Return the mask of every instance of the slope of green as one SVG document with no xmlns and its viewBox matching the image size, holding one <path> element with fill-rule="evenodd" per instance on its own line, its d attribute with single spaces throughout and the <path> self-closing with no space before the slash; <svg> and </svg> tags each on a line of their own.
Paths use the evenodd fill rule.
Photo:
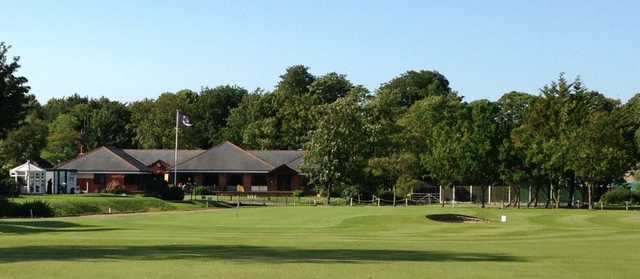
<svg viewBox="0 0 640 279">
<path fill-rule="evenodd" d="M 0 278 L 289 278 L 582 278 L 636 278 L 640 272 L 640 212 L 530 209 L 511 210 L 462 208 L 416 207 L 403 208 L 379 207 L 267 207 L 198 211 L 180 211 L 111 216 L 95 216 L 24 220 L 0 220 Z M 444 223 L 428 220 L 425 215 L 451 213 L 472 215 L 492 220 L 486 223 Z M 499 215 L 507 215 L 508 223 L 498 223 Z"/>
<path fill-rule="evenodd" d="M 111 213 L 124 213 L 137 212 L 158 211 L 175 210 L 197 208 L 202 207 L 196 204 L 169 202 L 156 198 L 151 197 L 104 195 L 100 196 L 96 195 L 45 195 L 41 196 L 26 196 L 12 200 L 19 203 L 31 200 L 42 200 L 48 203 L 54 211 L 56 216 L 70 216 L 100 214 L 107 214 L 111 208 Z"/>
</svg>

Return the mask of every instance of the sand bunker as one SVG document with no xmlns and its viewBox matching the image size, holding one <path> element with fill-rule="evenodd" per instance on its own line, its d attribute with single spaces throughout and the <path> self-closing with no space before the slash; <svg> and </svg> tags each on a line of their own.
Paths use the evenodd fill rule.
<svg viewBox="0 0 640 279">
<path fill-rule="evenodd" d="M 457 214 L 430 214 L 432 215 L 427 215 L 426 218 L 434 221 L 450 223 L 486 223 L 490 222 L 488 220 L 472 216 Z"/>
</svg>

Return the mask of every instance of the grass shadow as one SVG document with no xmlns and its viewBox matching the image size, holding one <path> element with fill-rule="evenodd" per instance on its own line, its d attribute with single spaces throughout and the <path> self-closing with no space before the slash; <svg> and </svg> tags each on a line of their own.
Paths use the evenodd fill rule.
<svg viewBox="0 0 640 279">
<path fill-rule="evenodd" d="M 63 232 L 90 232 L 101 231 L 116 230 L 111 228 L 101 228 L 73 223 L 71 222 L 45 220 L 25 221 L 6 221 L 0 220 L 0 234 L 15 234 L 20 235 L 38 233 Z"/>
<path fill-rule="evenodd" d="M 522 258 L 502 254 L 438 251 L 349 249 L 309 249 L 285 247 L 269 247 L 242 245 L 164 245 L 162 246 L 24 246 L 0 248 L 0 263 L 39 261 L 43 260 L 52 261 L 92 261 L 115 260 L 139 260 L 144 261 L 167 260 L 196 260 L 205 261 L 228 260 L 238 262 L 257 263 L 354 263 L 406 261 L 411 262 L 525 262 Z"/>
</svg>

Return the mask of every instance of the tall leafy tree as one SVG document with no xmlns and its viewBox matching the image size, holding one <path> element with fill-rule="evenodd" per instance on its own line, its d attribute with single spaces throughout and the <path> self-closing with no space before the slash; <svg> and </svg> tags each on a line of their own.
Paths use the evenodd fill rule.
<svg viewBox="0 0 640 279">
<path fill-rule="evenodd" d="M 347 79 L 345 75 L 332 72 L 319 77 L 316 79 L 308 86 L 309 94 L 317 98 L 319 103 L 331 103 L 338 99 L 338 98 L 346 96 L 349 91 L 353 88 L 353 84 Z"/>
<path fill-rule="evenodd" d="M 466 158 L 466 144 L 469 140 L 469 125 L 467 109 L 457 96 L 451 95 L 449 96 L 431 96 L 417 102 L 411 107 L 399 122 L 404 130 L 416 145 L 423 145 L 422 150 L 419 154 L 420 165 L 429 172 L 425 174 L 433 181 L 446 187 L 450 187 L 463 181 L 467 165 L 463 163 Z"/>
<path fill-rule="evenodd" d="M 176 109 L 188 115 L 193 115 L 193 107 L 198 98 L 198 94 L 189 90 L 183 90 L 176 93 L 163 93 L 155 100 L 144 100 L 130 105 L 132 125 L 140 148 L 174 148 L 175 142 Z M 194 148 L 199 147 L 197 143 L 202 141 L 202 136 L 194 129 L 180 129 L 180 133 L 179 148 Z"/>
<path fill-rule="evenodd" d="M 194 123 L 194 128 L 201 136 L 201 141 L 197 143 L 200 148 L 208 148 L 223 141 L 225 138 L 223 129 L 227 125 L 227 121 L 231 113 L 232 109 L 238 107 L 243 99 L 248 93 L 246 89 L 236 86 L 226 85 L 213 88 L 205 88 L 200 93 L 197 102 L 194 104 L 191 117 Z"/>
<path fill-rule="evenodd" d="M 95 109 L 90 110 L 84 121 L 79 121 L 81 126 L 83 145 L 89 150 L 93 149 L 100 146 L 115 146 L 125 148 L 133 146 L 133 132 L 130 127 L 131 119 L 131 113 L 125 105 L 116 101 L 111 101 L 105 98 L 93 101 L 96 105 Z"/>
<path fill-rule="evenodd" d="M 0 142 L 0 161 L 3 162 L 4 166 L 0 166 L 0 170 L 3 167 L 7 169 L 23 163 L 28 160 L 32 160 L 36 161 L 40 159 L 40 153 L 47 143 L 46 139 L 48 132 L 48 126 L 40 119 L 36 113 L 33 113 L 27 116 L 21 127 L 11 131 L 5 139 Z"/>
<path fill-rule="evenodd" d="M 30 88 L 27 84 L 28 80 L 23 76 L 16 75 L 20 67 L 19 62 L 19 57 L 15 57 L 8 59 L 7 55 L 10 48 L 4 42 L 0 42 L 0 110 L 2 113 L 2 117 L 0 117 L 0 139 L 4 138 L 10 130 L 17 127 L 19 123 L 25 116 L 28 110 L 29 99 L 28 94 Z"/>
<path fill-rule="evenodd" d="M 515 143 L 511 135 L 514 129 L 520 126 L 532 103 L 536 100 L 536 96 L 520 92 L 509 92 L 501 97 L 497 102 L 500 110 L 498 119 L 499 133 L 502 138 L 501 143 L 499 143 L 499 157 L 500 165 L 499 169 L 501 181 L 513 189 L 516 197 L 513 201 L 516 206 L 520 207 L 520 188 L 525 184 L 530 186 L 534 179 L 530 168 L 526 163 L 526 150 Z"/>
<path fill-rule="evenodd" d="M 41 156 L 45 159 L 54 164 L 58 164 L 74 157 L 79 153 L 80 135 L 75 129 L 79 124 L 76 118 L 69 114 L 61 114 L 53 122 L 49 124 L 49 133 L 47 137 L 47 145 L 43 150 Z"/>
<path fill-rule="evenodd" d="M 352 90 L 348 96 L 339 99 L 334 103 L 323 105 L 320 109 L 319 119 L 316 129 L 311 133 L 310 140 L 305 147 L 307 151 L 303 167 L 309 175 L 312 184 L 327 197 L 326 202 L 330 203 L 331 194 L 339 189 L 359 184 L 358 179 L 363 176 L 363 170 L 366 165 L 366 156 L 368 133 L 364 117 L 365 111 L 362 103 L 367 91 L 363 88 L 357 87 Z"/>
<path fill-rule="evenodd" d="M 573 143 L 572 151 L 574 155 L 570 163 L 576 174 L 586 184 L 587 190 L 588 208 L 592 210 L 593 202 L 593 188 L 599 185 L 603 186 L 623 177 L 628 170 L 635 166 L 638 155 L 634 146 L 633 137 L 635 128 L 629 115 L 621 108 L 616 108 L 610 111 L 599 111 L 591 113 L 584 120 L 583 124 L 579 129 L 575 129 L 570 136 Z"/>
</svg>

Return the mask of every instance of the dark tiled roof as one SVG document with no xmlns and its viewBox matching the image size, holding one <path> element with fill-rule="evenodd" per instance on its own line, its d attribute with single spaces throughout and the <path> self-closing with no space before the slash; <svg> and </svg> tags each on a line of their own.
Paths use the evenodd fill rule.
<svg viewBox="0 0 640 279">
<path fill-rule="evenodd" d="M 140 162 L 141 162 L 147 166 L 151 165 L 159 160 L 163 161 L 171 167 L 175 166 L 174 165 L 174 150 L 168 149 L 124 149 L 123 151 Z M 178 164 L 190 159 L 206 151 L 207 150 L 178 150 Z"/>
<path fill-rule="evenodd" d="M 198 171 L 221 172 L 240 172 L 244 171 L 251 172 L 268 172 L 274 168 L 273 165 L 251 153 L 246 151 L 235 145 L 229 142 L 225 142 L 208 150 L 178 165 L 177 167 L 179 171 Z"/>
<path fill-rule="evenodd" d="M 150 169 L 143 164 L 133 158 L 120 149 L 108 147 L 100 147 L 90 152 L 56 167 L 56 169 L 62 169 L 92 172 L 150 172 Z"/>
<path fill-rule="evenodd" d="M 268 162 L 275 167 L 286 165 L 291 168 L 297 171 L 301 161 L 304 155 L 304 151 L 300 150 L 252 150 L 248 152 L 250 152 L 263 160 Z"/>
<path fill-rule="evenodd" d="M 304 151 L 296 150 L 261 150 L 247 151 L 229 142 L 225 142 L 208 150 L 179 150 L 178 171 L 209 172 L 260 172 L 267 173 L 279 167 L 284 165 L 300 173 L 299 167 L 303 160 Z M 151 172 L 149 166 L 158 161 L 163 161 L 173 169 L 174 157 L 174 150 L 168 149 L 122 149 L 111 147 L 100 147 L 84 155 L 60 165 L 55 169 L 67 169 L 88 172 Z"/>
</svg>

